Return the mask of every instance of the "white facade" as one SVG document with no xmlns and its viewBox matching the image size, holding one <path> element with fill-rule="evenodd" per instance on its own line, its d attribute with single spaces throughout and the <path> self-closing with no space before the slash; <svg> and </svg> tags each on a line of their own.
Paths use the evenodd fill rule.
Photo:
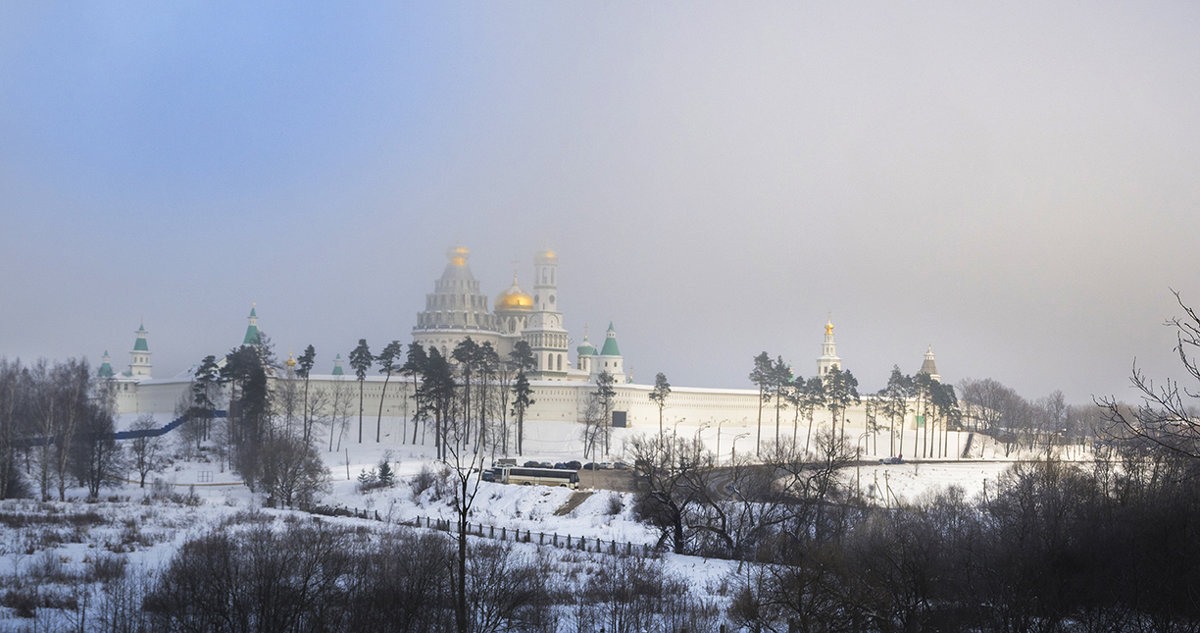
<svg viewBox="0 0 1200 633">
<path fill-rule="evenodd" d="M 460 246 L 447 251 L 447 265 L 425 302 L 412 331 L 413 341 L 449 357 L 456 345 L 469 336 L 478 344 L 489 343 L 505 359 L 517 341 L 527 341 L 537 362 L 531 381 L 535 403 L 526 411 L 527 420 L 582 422 L 599 373 L 606 371 L 614 377 L 614 419 L 623 418 L 630 427 L 658 428 L 659 408 L 649 397 L 653 386 L 630 383 L 611 322 L 599 351 L 587 338 L 576 348 L 577 362 L 573 367 L 568 356 L 568 333 L 565 329 L 557 283 L 558 257 L 553 251 L 542 251 L 535 256 L 533 295 L 527 294 L 519 287 L 515 272 L 513 284 L 496 297 L 494 311 L 468 266 L 469 250 Z M 718 389 L 673 387 L 663 412 L 665 424 L 707 424 L 741 432 L 758 429 L 760 412 L 758 389 Z M 115 377 L 118 412 L 172 414 L 188 396 L 190 381 L 187 377 L 159 380 L 150 378 L 149 350 L 144 328 L 139 328 L 128 375 Z M 364 411 L 379 412 L 381 397 L 384 417 L 407 419 L 413 417 L 413 381 L 393 378 L 383 396 L 383 376 L 368 376 L 364 384 Z M 334 363 L 334 374 L 311 375 L 309 392 L 351 389 L 357 410 L 358 385 L 355 377 L 342 374 L 340 354 Z M 834 367 L 840 367 L 831 321 L 826 324 L 821 356 L 816 359 L 819 377 Z M 761 408 L 763 439 L 774 438 L 775 408 L 770 402 Z M 847 427 L 862 429 L 866 426 L 866 405 L 859 405 L 846 411 Z M 252 310 L 245 340 L 258 343 L 257 314 Z M 784 409 L 779 425 L 790 432 L 796 421 L 791 409 Z M 816 428 L 830 424 L 828 411 L 816 411 Z M 937 373 L 930 347 L 923 366 Z M 277 390 L 288 377 L 278 376 L 270 378 Z M 915 429 L 915 418 L 910 412 L 905 425 Z M 807 428 L 807 419 L 797 422 Z"/>
</svg>

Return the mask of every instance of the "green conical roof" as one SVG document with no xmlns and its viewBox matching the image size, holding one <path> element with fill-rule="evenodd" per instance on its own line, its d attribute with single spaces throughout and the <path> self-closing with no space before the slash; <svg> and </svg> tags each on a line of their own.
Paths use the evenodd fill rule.
<svg viewBox="0 0 1200 633">
<path fill-rule="evenodd" d="M 606 339 L 599 355 L 606 356 L 619 356 L 620 353 L 616 338 L 615 331 L 611 322 L 610 323 L 606 335 Z"/>
<path fill-rule="evenodd" d="M 98 369 L 98 376 L 102 378 L 110 378 L 114 376 L 114 372 L 109 361 L 109 354 L 108 350 L 105 350 L 102 363 Z"/>
<path fill-rule="evenodd" d="M 133 351 L 148 351 L 148 344 L 146 338 L 145 339 L 146 332 L 144 328 L 144 324 L 139 324 L 139 328 L 136 332 L 137 337 L 135 340 Z"/>
<path fill-rule="evenodd" d="M 339 353 L 337 354 L 334 362 L 334 367 L 331 375 L 344 375 L 344 371 L 342 365 L 342 360 Z"/>
<path fill-rule="evenodd" d="M 257 325 L 257 319 L 256 310 L 253 306 L 248 318 L 249 322 L 242 345 L 260 345 L 261 342 L 259 329 Z"/>
</svg>

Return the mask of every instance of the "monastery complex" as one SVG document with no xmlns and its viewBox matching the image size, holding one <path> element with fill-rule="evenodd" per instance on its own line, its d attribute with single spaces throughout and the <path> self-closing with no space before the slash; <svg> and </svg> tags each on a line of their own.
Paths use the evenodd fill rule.
<svg viewBox="0 0 1200 633">
<path fill-rule="evenodd" d="M 513 283 L 490 303 L 468 266 L 470 252 L 462 246 L 448 250 L 446 265 L 416 318 L 410 341 L 439 350 L 446 358 L 458 343 L 469 337 L 479 344 L 489 343 L 504 360 L 519 340 L 528 343 L 537 363 L 530 377 L 535 402 L 525 415 L 527 420 L 582 422 L 598 375 L 605 370 L 615 378 L 612 426 L 657 429 L 659 409 L 649 398 L 653 384 L 636 384 L 626 371 L 615 328 L 610 323 L 598 350 L 585 333 L 582 342 L 571 351 L 563 315 L 558 309 L 558 255 L 550 250 L 536 254 L 531 294 L 522 289 L 514 272 Z M 167 379 L 153 378 L 150 348 L 145 327 L 139 325 L 126 372 L 116 373 L 106 350 L 98 374 L 116 381 L 118 414 L 174 414 L 189 392 L 192 370 Z M 668 425 L 678 422 L 721 424 L 728 429 L 757 426 L 759 390 L 744 388 L 696 388 L 672 385 L 664 413 Z M 397 433 L 401 419 L 411 419 L 414 405 L 412 379 L 393 373 L 383 401 L 383 416 L 390 417 Z M 337 389 L 354 389 L 354 417 L 358 417 L 356 376 L 345 371 L 341 353 L 333 360 L 330 373 L 310 375 L 309 392 L 330 394 Z M 827 323 L 815 369 L 819 376 L 843 364 L 837 354 L 832 323 Z M 377 413 L 385 379 L 372 368 L 365 380 L 365 412 Z M 296 361 L 290 359 L 271 375 L 275 390 L 295 378 L 292 369 Z M 242 345 L 260 344 L 257 311 L 252 307 Z M 847 410 L 847 426 L 862 428 L 866 422 L 865 404 Z M 939 378 L 931 348 L 919 370 Z M 763 409 L 763 424 L 774 423 L 773 404 Z M 816 422 L 829 424 L 828 411 L 816 411 Z M 918 423 L 911 412 L 904 424 L 911 429 Z M 749 369 L 754 350 L 748 350 L 743 362 Z M 791 426 L 792 415 L 789 409 L 785 426 Z"/>
</svg>

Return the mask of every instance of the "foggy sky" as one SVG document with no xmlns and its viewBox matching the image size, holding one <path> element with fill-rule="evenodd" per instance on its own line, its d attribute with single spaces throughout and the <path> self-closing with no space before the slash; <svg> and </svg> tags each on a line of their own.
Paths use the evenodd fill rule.
<svg viewBox="0 0 1200 633">
<path fill-rule="evenodd" d="M 405 343 L 453 244 L 471 248 L 470 266 L 490 298 L 509 285 L 513 259 L 528 291 L 534 252 L 550 246 L 560 254 L 560 304 L 575 347 L 586 323 L 595 342 L 611 319 L 639 383 L 662 371 L 675 386 L 747 387 L 752 356 L 764 350 L 788 360 L 799 375 L 813 375 L 827 316 L 832 313 L 839 354 L 867 392 L 881 388 L 893 364 L 914 373 L 930 343 L 945 381 L 992 376 L 1032 399 L 1059 388 L 1077 404 L 1103 393 L 1131 399 L 1127 378 L 1134 359 L 1154 377 L 1180 376 L 1166 319 L 1181 313 L 1169 289 L 1200 305 L 1200 180 L 1200 7 L 1190 3 L 1057 4 L 733 3 L 516 3 L 297 6 L 291 3 L 5 3 L 0 11 L 0 356 L 28 358 L 86 356 L 95 364 L 106 347 L 122 371 L 140 319 L 146 324 L 156 377 L 167 377 L 240 343 L 252 302 L 281 356 L 313 343 L 322 373 L 364 337 L 376 351 L 393 338 Z"/>
</svg>

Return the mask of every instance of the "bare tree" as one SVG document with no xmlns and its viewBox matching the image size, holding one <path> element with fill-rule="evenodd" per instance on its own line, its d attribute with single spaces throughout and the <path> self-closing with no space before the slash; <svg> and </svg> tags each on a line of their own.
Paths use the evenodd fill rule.
<svg viewBox="0 0 1200 633">
<path fill-rule="evenodd" d="M 139 487 L 144 488 L 146 478 L 150 472 L 157 470 L 162 466 L 164 459 L 162 448 L 163 437 L 155 433 L 158 429 L 153 415 L 145 414 L 138 417 L 131 426 L 130 430 L 141 434 L 130 440 L 130 452 L 133 465 L 139 476 Z"/>
<path fill-rule="evenodd" d="M 687 438 L 660 436 L 649 438 L 643 436 L 634 439 L 631 445 L 639 487 L 635 509 L 639 516 L 660 530 L 660 544 L 669 542 L 675 554 L 687 551 L 689 535 L 696 527 L 689 524 L 689 518 L 694 509 L 710 495 L 707 491 L 714 465 L 712 453 L 707 452 L 699 438 Z"/>
<path fill-rule="evenodd" d="M 1131 384 L 1140 393 L 1141 403 L 1135 408 L 1122 407 L 1111 395 L 1096 401 L 1106 412 L 1109 424 L 1108 436 L 1135 438 L 1191 459 L 1200 459 L 1200 418 L 1195 414 L 1193 404 L 1200 394 L 1196 387 L 1181 386 L 1178 381 L 1168 378 L 1159 383 L 1144 374 L 1135 364 L 1132 371 Z M 1200 363 L 1194 354 L 1200 346 L 1200 317 L 1193 308 L 1185 304 L 1179 292 L 1172 290 L 1177 301 L 1185 316 L 1172 318 L 1165 324 L 1175 330 L 1177 342 L 1174 350 L 1190 380 L 1200 382 Z"/>
</svg>

